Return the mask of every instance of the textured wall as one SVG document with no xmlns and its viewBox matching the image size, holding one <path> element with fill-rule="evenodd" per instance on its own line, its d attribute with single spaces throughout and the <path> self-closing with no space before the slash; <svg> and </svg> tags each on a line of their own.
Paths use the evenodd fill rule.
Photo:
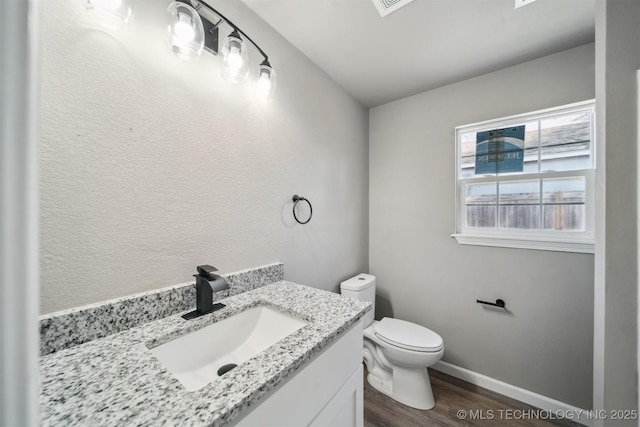
<svg viewBox="0 0 640 427">
<path fill-rule="evenodd" d="M 41 212 L 41 313 L 45 313 L 184 282 L 190 278 L 198 264 L 211 263 L 225 273 L 278 261 L 285 263 L 285 279 L 335 291 L 341 280 L 368 268 L 368 112 L 239 1 L 215 1 L 215 6 L 241 27 L 266 50 L 279 77 L 279 89 L 275 101 L 266 105 L 254 102 L 246 86 L 233 86 L 220 78 L 220 59 L 206 54 L 194 62 L 184 62 L 172 56 L 164 46 L 164 11 L 169 1 L 136 0 L 134 22 L 123 33 L 108 33 L 93 27 L 80 1 L 48 0 L 42 4 Z M 293 193 L 306 195 L 313 203 L 314 217 L 305 227 L 294 223 L 291 213 Z"/>
<path fill-rule="evenodd" d="M 459 245 L 450 235 L 454 230 L 455 126 L 594 98 L 594 45 L 581 47 L 374 108 L 370 112 L 370 271 L 378 277 L 379 293 L 383 300 L 380 306 L 396 316 L 431 328 L 443 336 L 445 347 L 444 360 L 508 383 L 584 408 L 591 408 L 593 336 L 593 255 Z M 508 311 L 486 309 L 475 303 L 476 299 L 492 300 L 503 298 L 507 303 Z"/>
</svg>

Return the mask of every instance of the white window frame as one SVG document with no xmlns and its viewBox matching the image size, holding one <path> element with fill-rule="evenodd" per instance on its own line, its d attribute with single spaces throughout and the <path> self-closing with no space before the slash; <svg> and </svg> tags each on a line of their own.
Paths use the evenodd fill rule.
<svg viewBox="0 0 640 427">
<path fill-rule="evenodd" d="M 455 127 L 455 219 L 456 231 L 451 236 L 455 238 L 459 244 L 555 251 L 585 253 L 594 253 L 595 247 L 594 231 L 595 227 L 595 120 L 595 99 L 566 105 L 462 126 Z M 461 151 L 460 134 L 519 125 L 525 122 L 586 110 L 591 112 L 590 147 L 590 167 L 586 169 L 564 171 L 495 175 L 464 178 L 460 176 Z M 487 182 L 505 182 L 538 179 L 561 178 L 564 177 L 585 177 L 585 231 L 528 230 L 466 227 L 465 192 L 465 185 Z"/>
</svg>

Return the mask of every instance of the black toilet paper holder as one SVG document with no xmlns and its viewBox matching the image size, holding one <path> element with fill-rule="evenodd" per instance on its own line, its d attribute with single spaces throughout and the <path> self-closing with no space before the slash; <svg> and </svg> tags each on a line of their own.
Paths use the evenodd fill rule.
<svg viewBox="0 0 640 427">
<path fill-rule="evenodd" d="M 499 307 L 504 309 L 506 304 L 504 300 L 500 299 L 496 299 L 495 303 L 481 300 L 476 300 L 476 302 L 482 304 L 486 305 Z"/>
</svg>

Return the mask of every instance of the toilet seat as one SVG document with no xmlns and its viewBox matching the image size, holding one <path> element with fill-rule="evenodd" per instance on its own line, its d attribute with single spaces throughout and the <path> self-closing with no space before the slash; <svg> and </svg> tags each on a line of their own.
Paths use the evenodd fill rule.
<svg viewBox="0 0 640 427">
<path fill-rule="evenodd" d="M 443 349 L 443 340 L 438 334 L 425 327 L 403 320 L 385 317 L 374 325 L 375 335 L 381 340 L 391 345 L 404 349 L 421 352 L 437 352 Z"/>
</svg>

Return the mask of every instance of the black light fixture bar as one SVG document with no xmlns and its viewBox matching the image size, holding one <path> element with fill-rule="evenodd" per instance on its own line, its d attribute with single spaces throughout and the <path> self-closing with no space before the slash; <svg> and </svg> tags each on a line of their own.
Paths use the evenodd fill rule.
<svg viewBox="0 0 640 427">
<path fill-rule="evenodd" d="M 201 0 L 176 0 L 192 7 L 198 11 L 202 7 L 215 14 L 221 20 L 216 23 L 212 23 L 201 15 L 205 32 L 205 46 L 209 52 L 217 55 L 219 51 L 218 46 L 219 42 L 218 31 L 219 24 L 223 21 L 233 29 L 238 32 L 256 48 L 264 58 L 263 64 L 269 65 L 268 57 L 264 51 L 244 32 L 230 20 L 207 3 Z"/>
<path fill-rule="evenodd" d="M 205 38 L 204 43 L 204 48 L 209 52 L 216 56 L 219 52 L 219 31 L 218 26 L 220 22 L 214 24 L 210 22 L 206 19 L 202 18 L 202 22 L 204 31 Z"/>
</svg>

